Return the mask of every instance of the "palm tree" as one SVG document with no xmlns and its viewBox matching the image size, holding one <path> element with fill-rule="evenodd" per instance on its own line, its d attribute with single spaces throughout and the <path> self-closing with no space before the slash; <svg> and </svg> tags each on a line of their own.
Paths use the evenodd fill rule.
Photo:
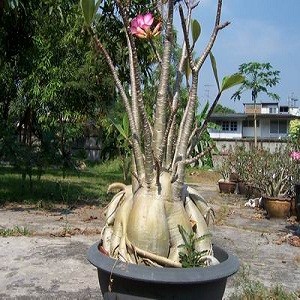
<svg viewBox="0 0 300 300">
<path fill-rule="evenodd" d="M 279 77 L 280 71 L 274 70 L 270 63 L 249 62 L 239 65 L 239 72 L 245 77 L 244 81 L 237 91 L 233 95 L 231 98 L 235 100 L 237 99 L 240 100 L 241 98 L 241 94 L 249 89 L 251 92 L 251 97 L 254 104 L 254 139 L 255 147 L 257 147 L 257 125 L 256 104 L 257 98 L 259 93 L 265 93 L 274 100 L 279 100 L 279 96 L 275 93 L 270 92 L 268 89 L 276 85 L 279 81 Z"/>
</svg>

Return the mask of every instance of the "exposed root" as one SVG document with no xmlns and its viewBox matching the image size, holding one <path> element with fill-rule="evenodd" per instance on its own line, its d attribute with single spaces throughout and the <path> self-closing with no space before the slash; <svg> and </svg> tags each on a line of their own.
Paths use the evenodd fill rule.
<svg viewBox="0 0 300 300">
<path fill-rule="evenodd" d="M 121 203 L 121 199 L 122 200 L 125 193 L 126 192 L 122 191 L 120 192 L 114 196 L 112 200 L 106 208 L 104 214 L 106 218 L 106 223 L 107 225 L 111 225 L 114 223 L 116 211 L 118 207 Z"/>
<path fill-rule="evenodd" d="M 170 249 L 169 253 L 168 258 L 179 263 L 179 252 L 183 250 L 178 248 L 178 245 L 184 244 L 184 241 L 178 229 L 178 223 L 182 226 L 186 232 L 190 233 L 192 230 L 191 224 L 187 213 L 184 207 L 182 202 L 177 201 L 175 202 L 165 202 L 165 206 L 168 224 L 170 239 Z"/>
<path fill-rule="evenodd" d="M 126 238 L 126 245 L 133 251 L 143 258 L 145 258 L 155 262 L 156 263 L 162 266 L 169 267 L 174 267 L 178 268 L 182 267 L 181 263 L 175 262 L 165 257 L 157 255 L 141 249 L 135 246 L 129 241 L 127 237 Z"/>
<path fill-rule="evenodd" d="M 125 195 L 124 200 L 122 204 L 117 211 L 113 227 L 113 231 L 110 248 L 112 253 L 112 250 L 119 246 L 119 248 L 118 252 L 122 252 L 123 256 L 125 256 L 126 248 L 125 238 L 126 234 L 128 218 L 130 212 L 132 207 L 132 199 L 131 195 Z M 119 255 L 115 254 L 114 254 L 115 257 Z"/>
<path fill-rule="evenodd" d="M 207 225 L 202 214 L 192 200 L 188 197 L 186 197 L 186 201 L 185 208 L 188 214 L 189 218 L 193 221 L 194 225 L 194 227 L 193 227 L 197 240 L 195 244 L 195 250 L 199 251 L 200 252 L 207 251 L 211 251 L 212 248 L 210 234 L 208 230 Z"/>
<path fill-rule="evenodd" d="M 125 191 L 126 187 L 126 185 L 122 183 L 116 182 L 111 184 L 110 184 L 107 190 L 107 193 L 114 192 Z"/>
<path fill-rule="evenodd" d="M 156 263 L 149 259 L 143 258 L 142 260 L 145 265 L 150 266 L 158 267 L 162 268 L 162 266 Z"/>
<path fill-rule="evenodd" d="M 101 234 L 102 238 L 102 246 L 108 253 L 109 251 L 111 242 L 111 238 L 113 231 L 113 230 L 112 226 L 105 225 L 102 230 Z"/>
<path fill-rule="evenodd" d="M 214 257 L 215 256 L 210 255 L 206 255 L 204 256 L 199 260 L 205 262 L 206 265 L 209 266 L 214 265 L 218 265 L 220 263 L 219 260 Z"/>
<path fill-rule="evenodd" d="M 114 197 L 106 209 L 106 222 L 101 234 L 103 242 L 103 249 L 108 252 L 110 256 L 125 262 L 155 266 L 159 267 L 174 267 L 178 268 L 182 267 L 179 256 L 179 252 L 185 251 L 184 248 L 177 247 L 185 243 L 178 229 L 178 225 L 182 226 L 188 233 L 194 231 L 196 240 L 195 247 L 196 251 L 206 253 L 200 260 L 206 265 L 213 265 L 218 263 L 218 260 L 213 257 L 211 238 L 208 228 L 209 218 L 214 216 L 214 212 L 196 189 L 186 186 L 183 192 L 183 201 L 173 201 L 171 197 L 172 193 L 170 182 L 169 174 L 163 174 L 160 178 L 160 187 L 157 191 L 153 190 L 144 190 L 140 187 L 133 197 L 132 186 L 127 186 L 121 183 L 114 183 L 109 186 L 108 191 L 119 191 Z M 164 219 L 166 223 L 160 223 Z M 162 240 L 161 244 L 156 242 Z M 165 228 L 164 232 L 161 228 Z"/>
<path fill-rule="evenodd" d="M 198 191 L 192 187 L 188 186 L 187 189 L 189 196 L 193 201 L 201 213 L 205 220 L 208 226 L 211 218 L 213 223 L 215 218 L 215 213 L 213 209 L 210 207 L 206 201 Z"/>
</svg>

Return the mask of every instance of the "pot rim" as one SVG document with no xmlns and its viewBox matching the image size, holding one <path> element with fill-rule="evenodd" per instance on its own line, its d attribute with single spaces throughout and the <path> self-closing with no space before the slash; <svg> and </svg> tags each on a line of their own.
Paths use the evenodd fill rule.
<svg viewBox="0 0 300 300">
<path fill-rule="evenodd" d="M 90 247 L 87 253 L 87 256 L 90 263 L 99 269 L 117 276 L 139 281 L 152 282 L 160 281 L 161 283 L 176 284 L 189 283 L 191 284 L 199 282 L 209 282 L 228 277 L 236 273 L 239 267 L 239 261 L 237 257 L 229 253 L 217 246 L 213 245 L 214 250 L 227 256 L 227 258 L 219 264 L 214 266 L 204 267 L 186 268 L 154 267 L 139 265 L 118 261 L 100 252 L 98 248 L 99 242 L 97 242 Z"/>
<path fill-rule="evenodd" d="M 292 201 L 292 197 L 275 196 L 274 196 L 262 195 L 262 199 L 264 200 L 268 200 L 283 201 L 290 202 Z"/>
</svg>

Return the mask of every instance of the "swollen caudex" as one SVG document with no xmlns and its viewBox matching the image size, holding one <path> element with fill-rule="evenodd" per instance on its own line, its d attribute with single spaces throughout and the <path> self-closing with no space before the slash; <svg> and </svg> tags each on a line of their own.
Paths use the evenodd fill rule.
<svg viewBox="0 0 300 300">
<path fill-rule="evenodd" d="M 165 215 L 164 203 L 161 197 L 157 192 L 155 188 L 147 188 L 141 187 L 135 194 L 133 198 L 133 206 L 129 216 L 127 231 L 128 238 L 132 244 L 146 251 L 162 256 L 167 257 L 169 250 L 169 233 L 168 226 Z"/>
<path fill-rule="evenodd" d="M 212 254 L 212 248 L 211 239 L 207 226 L 206 222 L 203 216 L 200 211 L 195 204 L 188 195 L 185 201 L 185 207 L 188 215 L 193 224 L 193 231 L 195 232 L 195 236 L 197 240 L 195 244 L 195 249 L 199 252 L 204 252 L 208 254 Z"/>
<path fill-rule="evenodd" d="M 192 226 L 184 207 L 183 202 L 172 202 L 166 201 L 165 204 L 167 215 L 167 219 L 169 228 L 170 240 L 170 248 L 169 257 L 171 260 L 179 262 L 179 253 L 183 249 L 179 249 L 178 245 L 184 244 L 183 238 L 180 233 L 178 227 L 178 223 L 182 226 L 186 232 L 190 233 L 192 230 Z"/>
<path fill-rule="evenodd" d="M 211 217 L 214 222 L 215 214 L 214 216 L 214 211 L 208 204 L 205 200 L 199 193 L 196 189 L 190 186 L 187 186 L 187 191 L 189 196 L 193 201 L 197 207 L 199 209 L 207 224 L 208 226 Z"/>
<path fill-rule="evenodd" d="M 211 239 L 207 226 L 208 216 L 212 214 L 212 210 L 201 196 L 196 189 L 189 187 L 185 187 L 185 194 L 182 201 L 174 201 L 172 195 L 172 187 L 170 177 L 168 173 L 161 173 L 159 186 L 145 187 L 139 187 L 133 195 L 132 190 L 132 186 L 127 186 L 120 184 L 114 184 L 109 187 L 120 190 L 113 198 L 106 210 L 106 222 L 102 234 L 102 245 L 104 249 L 111 257 L 132 263 L 146 263 L 152 265 L 157 265 L 175 267 L 181 267 L 179 252 L 184 252 L 183 248 L 178 246 L 184 244 L 184 240 L 179 230 L 179 224 L 188 234 L 193 231 L 196 239 L 195 246 L 195 251 L 204 253 L 201 261 L 208 265 L 212 265 L 219 262 L 213 257 Z"/>
</svg>

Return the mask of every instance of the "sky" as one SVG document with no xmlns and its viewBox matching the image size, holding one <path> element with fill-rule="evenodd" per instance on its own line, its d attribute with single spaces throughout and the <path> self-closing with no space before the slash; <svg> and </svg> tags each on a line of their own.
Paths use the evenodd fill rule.
<svg viewBox="0 0 300 300">
<path fill-rule="evenodd" d="M 270 63 L 274 70 L 280 70 L 280 81 L 277 86 L 270 90 L 276 93 L 280 96 L 280 104 L 288 104 L 289 99 L 299 99 L 299 101 L 293 101 L 299 108 L 300 104 L 300 0 L 223 0 L 222 23 L 226 21 L 232 22 L 229 26 L 220 31 L 216 42 L 213 48 L 213 53 L 217 62 L 219 79 L 236 72 L 240 64 L 250 62 Z M 201 36 L 198 44 L 196 48 L 196 52 L 199 56 L 203 50 L 203 47 L 210 37 L 214 22 L 216 7 L 216 0 L 201 0 L 198 6 L 194 11 L 193 19 L 196 19 L 201 25 Z M 200 74 L 199 93 L 200 105 L 208 98 L 212 101 L 217 91 L 215 80 L 212 71 L 209 58 L 204 65 Z M 251 102 L 251 92 L 243 94 L 241 101 L 234 101 L 230 99 L 233 93 L 236 89 L 234 88 L 229 91 L 224 93 L 219 103 L 233 109 L 237 112 L 243 112 L 243 103 L 247 102 Z M 258 101 L 272 102 L 266 94 L 259 94 Z"/>
</svg>

